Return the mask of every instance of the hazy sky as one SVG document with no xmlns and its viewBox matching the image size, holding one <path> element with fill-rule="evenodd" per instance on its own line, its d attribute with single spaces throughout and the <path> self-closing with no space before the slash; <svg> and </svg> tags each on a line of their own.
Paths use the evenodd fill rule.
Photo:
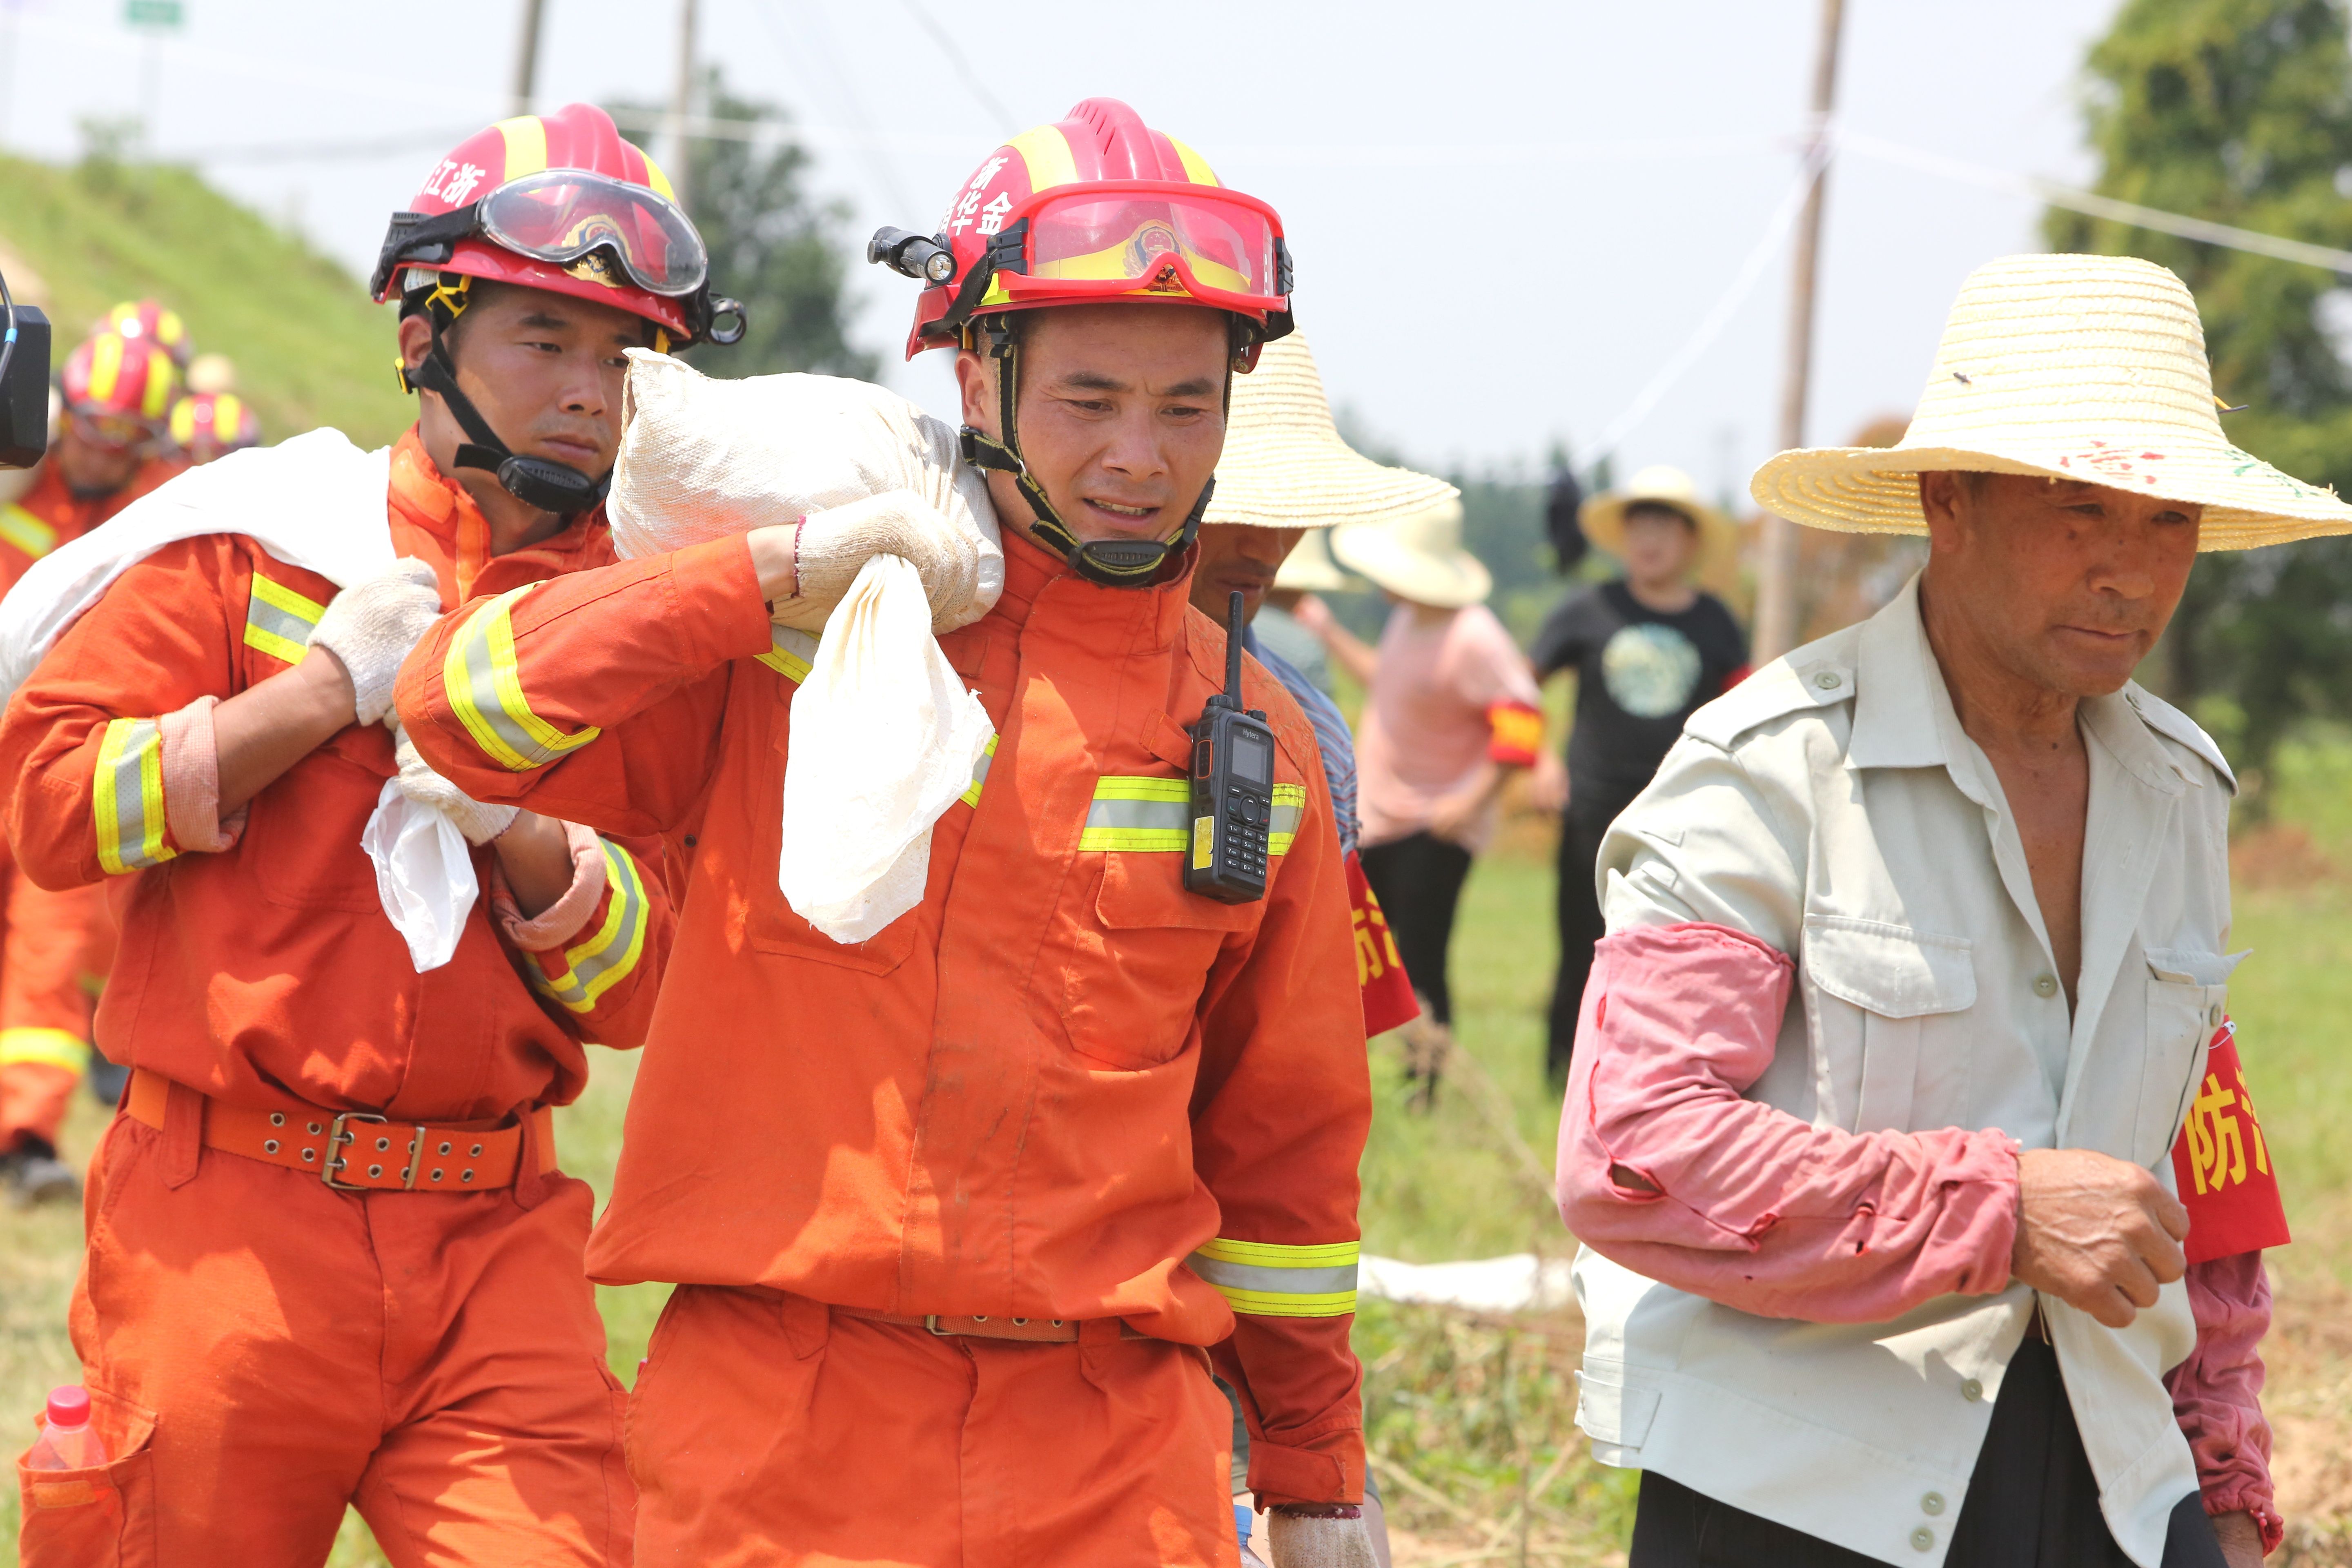
<svg viewBox="0 0 2352 1568">
<path fill-rule="evenodd" d="M 1817 0 L 1404 4 L 1400 0 L 1192 7 L 1019 0 L 702 0 L 701 50 L 740 91 L 782 104 L 809 130 L 821 191 L 848 204 L 855 243 L 880 222 L 929 230 L 954 188 L 1007 132 L 1056 117 L 1084 96 L 1116 95 L 1201 150 L 1226 182 L 1277 205 L 1299 265 L 1298 311 L 1337 402 L 1423 465 L 1537 461 L 1554 440 L 1591 444 L 1726 294 L 1790 189 L 1808 91 Z M 0 38 L 15 28 L 0 137 L 10 149 L 60 159 L 78 150 L 80 118 L 140 114 L 152 83 L 156 144 L 365 272 L 391 210 L 404 205 L 441 150 L 507 110 L 519 5 L 479 0 L 465 14 L 370 0 L 185 0 L 187 28 L 151 47 L 121 25 L 122 0 L 0 0 Z M 2087 181 L 2077 102 L 2081 60 L 2116 0 L 1849 0 L 1839 119 L 1849 132 L 2013 173 Z M 1810 439 L 1842 442 L 1871 415 L 1908 409 L 1954 289 L 1974 264 L 2037 244 L 2032 202 L 1851 153 L 1832 176 Z M 1619 466 L 1674 461 L 1714 491 L 1767 455 L 1776 425 L 1788 276 L 1784 247 L 1711 347 L 1621 444 Z M 666 99 L 676 57 L 672 0 L 548 0 L 539 100 Z M 898 363 L 914 286 L 858 265 L 856 333 L 888 356 L 892 384 L 949 414 L 948 377 L 936 363 Z"/>
</svg>

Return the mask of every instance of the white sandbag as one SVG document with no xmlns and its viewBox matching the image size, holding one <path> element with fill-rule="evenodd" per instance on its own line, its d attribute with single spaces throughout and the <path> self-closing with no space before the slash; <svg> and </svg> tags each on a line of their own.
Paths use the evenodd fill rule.
<svg viewBox="0 0 2352 1568">
<path fill-rule="evenodd" d="M 1003 592 L 1003 564 L 997 524 L 982 477 L 961 460 L 956 431 L 909 401 L 877 385 L 845 378 L 797 374 L 726 380 L 709 378 L 671 356 L 632 349 L 624 406 L 625 429 L 607 508 L 616 551 L 625 558 L 642 558 L 776 524 L 891 489 L 909 489 L 972 535 L 980 552 L 979 584 L 971 602 L 940 616 L 934 629 L 952 630 L 987 615 Z"/>
<path fill-rule="evenodd" d="M 608 508 L 616 550 L 626 558 L 659 553 L 797 519 L 892 489 L 910 490 L 972 535 L 981 561 L 971 600 L 933 616 L 916 569 L 895 555 L 870 559 L 824 626 L 810 670 L 793 697 L 792 740 L 786 770 L 778 886 L 793 910 L 838 943 L 863 942 L 922 900 L 932 824 L 969 787 L 972 769 L 993 733 L 983 710 L 944 658 L 933 634 L 973 623 L 993 607 L 1003 590 L 1004 559 L 984 479 L 961 460 L 956 432 L 900 396 L 863 382 L 803 374 L 716 381 L 669 357 L 632 349 L 624 414 L 625 425 Z"/>
<path fill-rule="evenodd" d="M 68 626 L 100 600 L 121 574 L 173 542 L 224 532 L 249 537 L 275 559 L 315 572 L 343 588 L 391 569 L 395 558 L 387 513 L 390 448 L 362 453 L 338 430 L 322 427 L 267 448 L 247 448 L 191 469 L 134 501 L 105 524 L 36 563 L 0 603 L 0 701 L 15 693 Z M 440 812 L 407 802 L 389 782 L 362 835 L 386 916 L 405 939 L 419 973 L 448 963 L 479 889 L 463 837 Z"/>
<path fill-rule="evenodd" d="M 792 736 L 785 769 L 779 888 L 796 912 L 837 943 L 863 942 L 921 901 L 925 889 L 931 829 L 939 816 L 970 787 L 972 772 L 994 731 L 976 695 L 967 690 L 930 633 L 927 598 L 915 568 L 897 556 L 870 558 L 824 630 L 809 671 L 793 700 Z"/>
</svg>

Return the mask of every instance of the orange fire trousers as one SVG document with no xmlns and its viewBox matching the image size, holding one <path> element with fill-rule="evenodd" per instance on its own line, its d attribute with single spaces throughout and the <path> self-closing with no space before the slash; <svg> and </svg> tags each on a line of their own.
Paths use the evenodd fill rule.
<svg viewBox="0 0 2352 1568">
<path fill-rule="evenodd" d="M 625 1397 L 605 1366 L 604 1333 L 581 1262 L 592 1211 L 589 1187 L 560 1173 L 532 1174 L 525 1188 L 460 1194 L 337 1192 L 310 1174 L 198 1146 L 199 1120 L 176 1089 L 165 1131 L 118 1116 L 94 1159 L 85 1203 L 89 1247 L 71 1310 L 71 1331 L 111 1461 L 103 1472 L 19 1472 L 25 1504 L 20 1549 L 25 1568 L 306 1568 L 324 1562 L 349 1503 L 356 1505 L 395 1568 L 598 1568 L 630 1563 L 635 1505 L 621 1451 Z"/>
<path fill-rule="evenodd" d="M 754 1568 L 884 1563 L 940 1568 L 1143 1568 L 1147 1565 L 1235 1568 L 1238 1557 L 1229 1489 L 1230 1411 L 1200 1350 L 1153 1340 L 1120 1339 L 1115 1320 L 1088 1325 L 1080 1343 L 1040 1344 L 931 1335 L 921 1329 L 866 1321 L 775 1290 L 683 1286 L 675 1292 L 656 1331 L 631 1406 L 628 1455 L 640 1494 L 637 1560 L 647 1568 Z"/>
<path fill-rule="evenodd" d="M 13 1148 L 26 1132 L 55 1144 L 74 1088 L 88 1067 L 93 1001 L 112 959 L 115 929 L 102 884 L 56 891 L 37 888 L 9 864 L 0 870 L 0 898 L 5 904 L 5 934 L 0 934 L 0 1151 Z"/>
</svg>

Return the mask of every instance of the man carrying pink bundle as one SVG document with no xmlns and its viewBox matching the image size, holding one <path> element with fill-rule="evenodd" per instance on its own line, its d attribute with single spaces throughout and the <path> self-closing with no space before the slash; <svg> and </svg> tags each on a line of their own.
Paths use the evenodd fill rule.
<svg viewBox="0 0 2352 1568">
<path fill-rule="evenodd" d="M 2221 433 L 2194 300 L 2172 274 L 2136 259 L 2032 255 L 1989 263 L 1963 286 L 1911 429 L 1895 449 L 1784 452 L 1752 486 L 1766 509 L 1816 527 L 1927 535 L 1930 563 L 1882 613 L 1779 660 L 1692 717 L 1653 784 L 1616 820 L 1599 858 L 1607 928 L 1584 998 L 1561 1127 L 1559 1176 L 1589 1331 L 1578 1415 L 1602 1461 L 1644 1470 L 1631 1568 L 1708 1564 L 2251 1568 L 2278 1538 L 2259 1395 L 2270 1300 L 2258 1249 L 2285 1239 L 2275 1205 L 2216 1205 L 2205 1136 L 2236 1063 L 2227 1045 L 2229 767 L 2209 736 L 2128 679 L 2172 615 L 2196 553 L 2352 530 L 2352 508 L 2234 449 Z M 2186 1173 L 2171 1156 L 2189 1118 Z"/>
</svg>

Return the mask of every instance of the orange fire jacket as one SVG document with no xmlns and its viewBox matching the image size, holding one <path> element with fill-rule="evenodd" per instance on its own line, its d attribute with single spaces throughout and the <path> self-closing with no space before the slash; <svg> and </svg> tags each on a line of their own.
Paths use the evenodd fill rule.
<svg viewBox="0 0 2352 1568">
<path fill-rule="evenodd" d="M 837 946 L 794 914 L 777 889 L 780 815 L 793 698 L 814 643 L 772 626 L 742 539 L 569 576 L 446 616 L 403 668 L 400 711 L 425 757 L 478 798 L 512 800 L 613 832 L 670 832 L 698 811 L 680 941 L 635 1091 L 614 1194 L 588 1252 L 596 1279 L 770 1286 L 841 1306 L 895 1313 L 1124 1320 L 1169 1341 L 1214 1346 L 1254 1428 L 1253 1486 L 1274 1501 L 1354 1501 L 1363 1480 L 1358 1367 L 1347 1342 L 1354 1307 L 1358 1175 L 1370 1106 L 1347 888 L 1313 734 L 1289 695 L 1252 660 L 1244 689 L 1280 741 L 1270 890 L 1264 901 L 1229 906 L 1182 890 L 1189 726 L 1223 679 L 1223 637 L 1173 580 L 1142 591 L 1092 585 L 1022 540 L 1008 540 L 1004 598 L 983 620 L 939 640 L 999 731 L 970 792 L 934 827 L 925 901 L 863 946 Z"/>
<path fill-rule="evenodd" d="M 185 851 L 159 721 L 212 698 L 227 699 L 299 661 L 334 584 L 268 556 L 247 538 L 222 533 L 172 545 L 130 569 L 57 644 L 0 721 L 0 777 L 7 781 L 6 832 L 23 868 L 42 886 L 63 887 L 133 874 L 117 961 L 95 1023 L 107 1055 L 236 1103 L 273 1109 L 288 1102 L 385 1112 L 404 1121 L 475 1121 L 575 1098 L 585 1078 L 584 1040 L 627 1047 L 642 1040 L 673 926 L 656 843 L 605 846 L 606 889 L 580 932 L 547 952 L 515 950 L 491 918 L 495 853 L 474 852 L 482 889 L 450 963 L 421 975 L 384 912 L 360 836 L 394 768 L 392 742 L 382 726 L 345 728 L 256 796 L 236 843 L 216 852 Z M 435 566 L 447 604 L 473 593 L 500 593 L 614 559 L 600 510 L 535 546 L 492 558 L 487 524 L 463 490 L 439 475 L 411 432 L 394 450 L 387 510 L 396 548 Z"/>
</svg>

